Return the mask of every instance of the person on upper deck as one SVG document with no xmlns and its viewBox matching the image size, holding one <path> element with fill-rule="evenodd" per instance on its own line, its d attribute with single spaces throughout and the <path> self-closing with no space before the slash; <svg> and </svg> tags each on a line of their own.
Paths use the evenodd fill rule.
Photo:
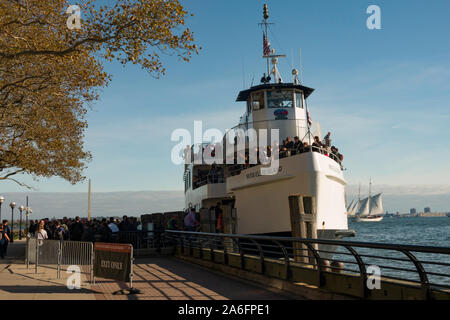
<svg viewBox="0 0 450 320">
<path fill-rule="evenodd" d="M 331 146 L 331 142 L 330 135 L 331 137 L 331 132 L 328 132 L 326 136 L 324 137 L 323 142 L 323 146 L 328 148 L 329 147 Z"/>
<path fill-rule="evenodd" d="M 299 148 L 301 144 L 300 140 L 299 140 L 298 136 L 295 136 L 294 138 L 293 147 L 290 149 L 292 149 L 291 154 L 294 155 L 298 153 L 299 152 Z"/>
<path fill-rule="evenodd" d="M 217 174 L 218 176 L 217 170 L 216 163 L 214 162 L 211 167 L 208 174 L 208 183 L 217 183 Z"/>
<path fill-rule="evenodd" d="M 318 152 L 320 152 L 320 147 L 321 149 L 322 145 L 318 136 L 315 136 L 314 139 L 314 141 L 312 145 L 314 147 L 313 150 L 313 151 Z"/>
<path fill-rule="evenodd" d="M 287 136 L 286 141 L 286 148 L 289 150 L 294 148 L 294 143 L 289 136 L 288 138 Z"/>
</svg>

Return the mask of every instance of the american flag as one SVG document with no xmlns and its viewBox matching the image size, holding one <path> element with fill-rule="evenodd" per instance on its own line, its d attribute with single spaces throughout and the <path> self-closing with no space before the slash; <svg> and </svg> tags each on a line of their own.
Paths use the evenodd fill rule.
<svg viewBox="0 0 450 320">
<path fill-rule="evenodd" d="M 270 43 L 269 43 L 266 35 L 264 33 L 263 36 L 263 50 L 264 56 L 266 56 L 270 55 L 271 51 L 270 47 Z"/>
<path fill-rule="evenodd" d="M 310 128 L 312 124 L 312 122 L 310 114 L 308 109 L 306 109 L 307 111 L 307 118 L 308 128 Z"/>
</svg>

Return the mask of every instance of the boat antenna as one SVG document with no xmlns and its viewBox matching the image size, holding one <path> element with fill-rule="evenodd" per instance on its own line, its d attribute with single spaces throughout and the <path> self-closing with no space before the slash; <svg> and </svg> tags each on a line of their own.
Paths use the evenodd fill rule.
<svg viewBox="0 0 450 320">
<path fill-rule="evenodd" d="M 301 49 L 300 47 L 299 52 L 300 65 L 299 67 L 300 83 L 302 86 L 303 82 L 303 73 L 302 60 L 302 56 Z"/>
</svg>

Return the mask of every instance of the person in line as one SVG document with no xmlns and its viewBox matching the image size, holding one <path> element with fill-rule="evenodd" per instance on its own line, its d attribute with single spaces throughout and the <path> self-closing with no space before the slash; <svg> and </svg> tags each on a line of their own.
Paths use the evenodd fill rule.
<svg viewBox="0 0 450 320">
<path fill-rule="evenodd" d="M 118 227 L 114 222 L 114 218 L 112 216 L 110 219 L 110 224 L 109 222 L 108 226 L 111 231 L 113 236 L 117 234 L 119 232 L 119 228 Z"/>
<path fill-rule="evenodd" d="M 223 233 L 223 211 L 221 207 L 221 202 L 217 202 L 217 204 L 215 208 L 214 209 L 215 213 L 216 225 L 216 233 Z"/>
<path fill-rule="evenodd" d="M 34 234 L 35 230 L 36 230 L 36 226 L 33 220 L 30 220 L 30 224 L 28 228 L 28 233 L 33 234 Z"/>
<path fill-rule="evenodd" d="M 56 221 L 54 234 L 53 237 L 56 240 L 64 240 L 65 229 L 62 227 L 60 222 L 58 221 Z"/>
<path fill-rule="evenodd" d="M 118 226 L 119 230 L 120 231 L 124 232 L 125 231 L 130 231 L 130 221 L 129 221 L 127 216 L 125 215 L 124 215 L 121 222 L 120 222 Z"/>
<path fill-rule="evenodd" d="M 48 239 L 48 235 L 47 232 L 44 227 L 45 227 L 45 221 L 43 220 L 42 219 L 39 223 L 39 224 L 35 233 L 35 236 L 37 239 L 42 241 L 43 240 Z"/>
<path fill-rule="evenodd" d="M 116 233 L 117 231 L 118 233 L 118 229 L 116 225 L 113 223 L 112 223 L 115 227 L 111 228 L 108 224 L 106 219 L 103 219 L 102 222 L 101 226 L 99 230 L 100 236 L 100 241 L 103 242 L 110 242 L 112 238 L 113 231 L 111 230 L 114 229 L 112 228 L 117 229 Z"/>
<path fill-rule="evenodd" d="M 71 240 L 76 241 L 81 241 L 81 238 L 84 231 L 84 228 L 81 222 L 79 217 L 78 216 L 75 218 L 75 222 L 71 224 L 70 235 Z"/>
<path fill-rule="evenodd" d="M 185 217 L 184 220 L 184 226 L 185 231 L 195 231 L 197 224 L 197 222 L 195 218 L 195 210 L 196 209 L 192 208 Z"/>
</svg>

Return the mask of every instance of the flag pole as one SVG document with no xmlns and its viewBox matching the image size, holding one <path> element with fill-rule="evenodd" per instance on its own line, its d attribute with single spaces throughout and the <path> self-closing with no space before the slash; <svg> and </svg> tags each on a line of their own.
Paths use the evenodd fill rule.
<svg viewBox="0 0 450 320">
<path fill-rule="evenodd" d="M 305 99 L 306 114 L 306 118 L 308 133 L 307 132 L 309 139 L 309 144 L 311 152 L 312 152 L 311 135 L 310 127 L 310 123 L 311 121 L 309 112 L 307 104 L 307 100 Z"/>
</svg>

